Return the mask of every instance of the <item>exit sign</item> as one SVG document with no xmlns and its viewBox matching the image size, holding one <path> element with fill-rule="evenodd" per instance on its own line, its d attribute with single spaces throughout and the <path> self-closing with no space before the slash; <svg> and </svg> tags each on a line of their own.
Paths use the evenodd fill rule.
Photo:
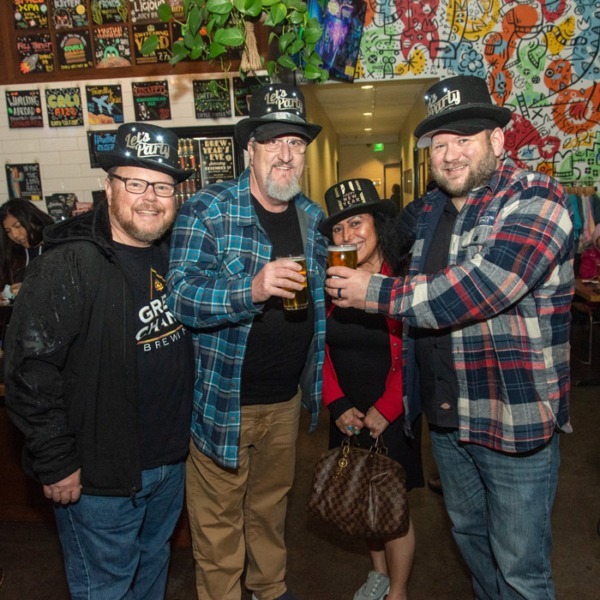
<svg viewBox="0 0 600 600">
<path fill-rule="evenodd" d="M 374 152 L 382 152 L 384 149 L 384 144 L 382 143 L 375 143 L 374 146 Z"/>
</svg>

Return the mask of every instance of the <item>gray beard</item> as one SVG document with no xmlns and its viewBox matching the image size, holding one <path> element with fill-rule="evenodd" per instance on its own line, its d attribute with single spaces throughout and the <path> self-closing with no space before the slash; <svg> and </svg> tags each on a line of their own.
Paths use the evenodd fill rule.
<svg viewBox="0 0 600 600">
<path fill-rule="evenodd" d="M 289 202 L 301 192 L 299 182 L 295 180 L 286 185 L 276 183 L 269 174 L 266 181 L 266 193 L 271 198 L 283 202 Z"/>
</svg>

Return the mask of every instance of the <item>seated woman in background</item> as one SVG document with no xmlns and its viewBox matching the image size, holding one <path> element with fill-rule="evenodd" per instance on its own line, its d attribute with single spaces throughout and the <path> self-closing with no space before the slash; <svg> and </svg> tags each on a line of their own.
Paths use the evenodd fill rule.
<svg viewBox="0 0 600 600">
<path fill-rule="evenodd" d="M 338 308 L 331 304 L 328 310 L 323 390 L 323 400 L 330 413 L 330 448 L 339 446 L 346 436 L 354 436 L 361 446 L 369 448 L 378 436 L 382 436 L 390 457 L 398 461 L 406 471 L 408 488 L 424 486 L 420 448 L 421 429 L 420 418 L 413 424 L 414 438 L 407 437 L 404 430 L 402 390 L 401 322 L 353 308 Z M 328 216 L 318 228 L 337 245 L 353 244 L 357 246 L 357 268 L 386 275 L 399 275 L 410 247 L 410 237 L 402 235 L 394 224 L 395 207 L 393 202 L 380 199 L 372 182 L 367 179 L 355 179 L 337 183 L 325 194 Z M 415 534 L 411 523 L 407 534 L 399 537 L 367 541 L 373 565 L 366 582 L 355 594 L 354 600 L 405 600 L 408 596 L 408 583 L 415 552 Z"/>
<path fill-rule="evenodd" d="M 592 245 L 585 249 L 581 256 L 581 260 L 579 270 L 579 277 L 583 279 L 595 279 L 596 277 L 600 277 L 600 273 L 599 269 L 600 265 L 600 224 L 597 224 L 592 234 Z"/>
<path fill-rule="evenodd" d="M 42 248 L 42 232 L 46 226 L 53 223 L 53 219 L 29 201 L 20 199 L 12 199 L 0 206 L 0 222 L 1 226 L 0 239 L 0 292 L 5 300 L 10 300 L 17 294 L 23 280 L 26 268 L 32 260 L 41 254 Z M 9 286 L 10 292 L 2 294 L 4 287 Z"/>
</svg>

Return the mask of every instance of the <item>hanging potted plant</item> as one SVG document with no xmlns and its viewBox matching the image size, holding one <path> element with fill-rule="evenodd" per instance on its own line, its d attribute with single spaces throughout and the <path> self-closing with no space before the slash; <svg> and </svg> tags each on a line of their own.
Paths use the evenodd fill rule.
<svg viewBox="0 0 600 600">
<path fill-rule="evenodd" d="M 182 60 L 194 60 L 221 61 L 223 71 L 229 70 L 226 64 L 232 50 L 241 51 L 240 72 L 244 75 L 265 69 L 272 79 L 289 72 L 296 73 L 306 80 L 321 82 L 328 80 L 328 72 L 321 67 L 322 59 L 316 51 L 316 45 L 322 34 L 322 29 L 317 19 L 310 16 L 306 2 L 299 0 L 183 0 L 183 16 L 177 17 L 169 3 L 159 5 L 158 13 L 163 22 L 175 21 L 181 25 L 182 37 L 172 44 L 170 64 L 175 64 Z M 258 52 L 253 26 L 258 22 L 270 30 L 268 44 L 274 46 L 276 57 L 265 62 Z M 151 54 L 157 49 L 158 37 L 152 34 L 146 40 L 142 48 L 142 53 Z"/>
</svg>

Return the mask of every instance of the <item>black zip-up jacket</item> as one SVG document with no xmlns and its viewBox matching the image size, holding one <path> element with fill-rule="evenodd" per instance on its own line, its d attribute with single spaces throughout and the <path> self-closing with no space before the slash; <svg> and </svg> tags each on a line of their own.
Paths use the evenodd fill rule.
<svg viewBox="0 0 600 600">
<path fill-rule="evenodd" d="M 31 265 L 15 304 L 6 341 L 6 404 L 11 419 L 25 435 L 24 464 L 26 470 L 43 484 L 55 484 L 81 467 L 82 492 L 97 495 L 132 495 L 141 485 L 141 477 L 135 344 L 133 297 L 113 249 L 106 203 L 97 209 L 45 229 L 45 253 Z"/>
</svg>

